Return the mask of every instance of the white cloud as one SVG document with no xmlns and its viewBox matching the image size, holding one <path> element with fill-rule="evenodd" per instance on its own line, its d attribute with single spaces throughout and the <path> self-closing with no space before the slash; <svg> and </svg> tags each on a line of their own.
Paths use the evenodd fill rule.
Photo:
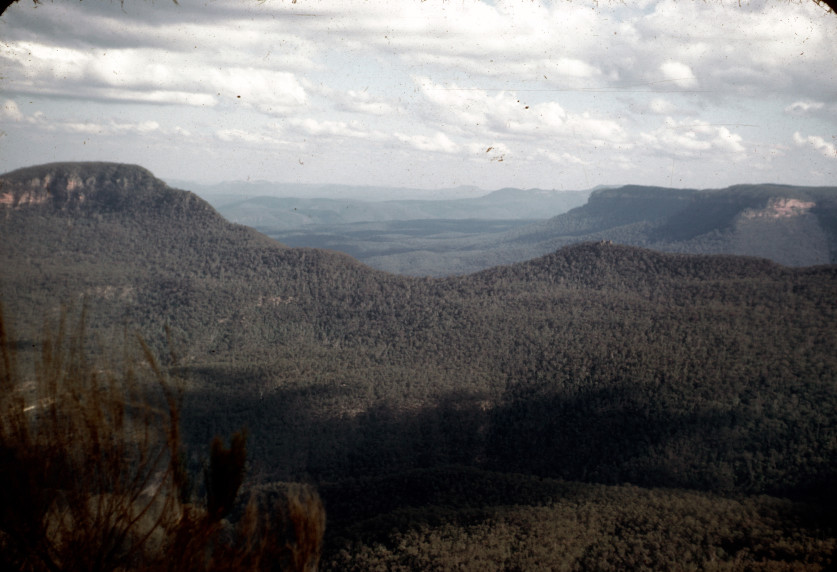
<svg viewBox="0 0 837 572">
<path fill-rule="evenodd" d="M 353 89 L 345 90 L 337 90 L 322 84 L 318 84 L 303 78 L 300 82 L 308 93 L 325 98 L 332 107 L 339 112 L 356 113 L 375 116 L 383 116 L 398 112 L 397 105 L 383 97 L 370 93 L 369 89 L 357 90 Z"/>
<path fill-rule="evenodd" d="M 708 179 L 747 179 L 755 154 L 789 143 L 786 133 L 834 132 L 837 47 L 833 22 L 813 2 L 787 3 L 688 2 L 681 0 L 629 2 L 497 0 L 366 2 L 323 0 L 224 3 L 181 0 L 177 7 L 168 2 L 90 3 L 15 4 L 3 15 L 0 54 L 4 94 L 17 104 L 0 109 L 5 131 L 25 143 L 50 132 L 56 149 L 77 149 L 79 132 L 97 139 L 96 149 L 124 147 L 132 134 L 156 134 L 184 152 L 211 154 L 211 144 L 264 150 L 259 160 L 271 165 L 270 152 L 304 147 L 311 152 L 304 169 L 313 171 L 314 155 L 326 169 L 317 176 L 341 181 L 349 164 L 356 177 L 365 153 L 434 166 L 434 180 L 485 181 L 491 176 L 520 177 L 553 185 L 555 173 L 573 173 L 593 185 L 607 174 L 639 164 L 638 176 L 658 177 L 660 161 L 678 159 L 678 168 Z M 414 173 L 393 160 L 362 176 L 400 178 L 409 186 Z M 826 154 L 834 143 L 822 137 L 797 135 L 802 145 Z M 780 175 L 812 176 L 787 160 Z M 240 169 L 244 164 L 231 160 L 212 169 Z M 749 124 L 746 141 L 731 124 Z M 763 160 L 764 167 L 779 172 L 780 161 Z M 700 166 L 704 160 L 719 160 L 713 172 Z M 180 161 L 169 170 L 207 161 Z M 161 162 L 146 146 L 136 151 Z M 472 166 L 489 161 L 492 173 Z M 255 154 L 241 153 L 242 161 L 255 161 Z M 108 101 L 108 106 L 90 106 L 89 101 Z M 29 110 L 38 108 L 47 113 L 39 118 Z"/>
<path fill-rule="evenodd" d="M 680 62 L 670 61 L 666 61 L 660 65 L 660 70 L 665 80 L 679 87 L 688 88 L 695 87 L 698 83 L 693 71 L 688 65 Z"/>
<path fill-rule="evenodd" d="M 149 90 L 145 91 L 133 89 L 111 88 L 104 87 L 99 89 L 89 90 L 88 94 L 91 99 L 99 99 L 113 102 L 140 103 L 165 104 L 201 107 L 213 107 L 218 104 L 218 99 L 213 94 L 173 90 Z"/>
<path fill-rule="evenodd" d="M 15 61 L 10 66 L 19 68 L 22 60 L 26 62 L 25 69 L 14 74 L 10 83 L 15 89 L 51 95 L 84 96 L 95 99 L 160 103 L 201 106 L 213 106 L 222 98 L 256 108 L 266 113 L 286 113 L 306 103 L 307 97 L 304 89 L 293 73 L 254 66 L 237 66 L 221 67 L 209 61 L 195 62 L 188 66 L 182 66 L 176 53 L 163 50 L 141 49 L 113 49 L 103 53 L 87 49 L 57 48 L 40 43 L 20 42 L 12 46 L 5 59 Z"/>
<path fill-rule="evenodd" d="M 809 96 L 820 93 L 837 79 L 833 63 L 837 54 L 837 45 L 828 29 L 832 22 L 814 2 L 802 2 L 792 5 L 782 2 L 739 5 L 722 2 L 693 2 L 663 1 L 656 4 L 651 12 L 634 19 L 639 32 L 639 42 L 624 46 L 636 59 L 632 77 L 640 75 L 648 81 L 653 81 L 652 74 L 648 73 L 650 63 L 669 61 L 681 63 L 690 68 L 709 98 L 718 99 L 745 95 L 758 97 L 767 94 L 783 93 Z"/>
<path fill-rule="evenodd" d="M 111 120 L 106 122 L 78 121 L 65 121 L 48 124 L 49 129 L 74 133 L 105 135 L 136 134 L 141 135 L 146 135 L 162 130 L 158 122 L 152 120 L 137 122 L 122 122 Z"/>
<path fill-rule="evenodd" d="M 837 159 L 837 146 L 833 143 L 827 141 L 821 136 L 810 135 L 806 137 L 802 136 L 799 132 L 795 132 L 793 136 L 793 140 L 796 145 L 800 147 L 811 147 L 819 152 L 824 156 L 833 159 Z"/>
<path fill-rule="evenodd" d="M 419 135 L 409 135 L 401 133 L 395 133 L 394 138 L 420 151 L 447 153 L 457 153 L 461 148 L 455 143 L 445 134 L 441 132 L 436 132 L 433 136 Z"/>
<path fill-rule="evenodd" d="M 240 129 L 221 129 L 216 132 L 217 137 L 224 142 L 243 142 L 255 144 L 275 143 L 276 141 L 266 136 L 262 133 L 258 133 Z"/>
<path fill-rule="evenodd" d="M 674 112 L 676 108 L 674 104 L 667 100 L 663 98 L 656 97 L 652 99 L 648 106 L 651 111 L 656 114 L 663 115 L 668 115 Z"/>
<path fill-rule="evenodd" d="M 27 117 L 13 100 L 6 100 L 0 113 L 0 117 L 11 120 L 17 123 L 23 123 L 32 128 L 41 129 L 51 132 L 59 132 L 75 134 L 115 135 L 128 134 L 136 134 L 145 135 L 155 132 L 162 132 L 179 133 L 178 128 L 168 129 L 163 129 L 158 121 L 154 120 L 128 121 L 113 118 L 83 119 L 76 117 L 54 117 L 48 116 L 41 111 L 36 111 Z"/>
<path fill-rule="evenodd" d="M 535 153 L 535 160 L 543 158 L 553 163 L 561 165 L 588 165 L 591 163 L 582 159 L 571 153 L 564 151 L 563 152 L 546 149 L 537 149 Z"/>
<path fill-rule="evenodd" d="M 681 157 L 701 157 L 707 160 L 718 154 L 728 157 L 732 154 L 742 154 L 747 150 L 742 143 L 743 137 L 730 131 L 726 126 L 709 124 L 702 122 L 691 120 L 678 121 L 669 117 L 662 126 L 651 132 L 642 132 L 641 139 L 644 148 L 669 155 Z"/>
<path fill-rule="evenodd" d="M 797 101 L 784 108 L 784 111 L 792 115 L 804 115 L 809 113 L 809 112 L 822 110 L 825 106 L 823 102 L 807 101 L 801 100 L 803 101 Z"/>
<path fill-rule="evenodd" d="M 194 81 L 204 81 L 214 88 L 231 97 L 233 93 L 244 105 L 254 107 L 267 114 L 283 114 L 298 109 L 306 103 L 307 95 L 304 89 L 293 73 L 274 71 L 247 67 L 249 68 L 228 68 L 221 70 L 206 70 L 206 79 L 194 77 Z"/>
<path fill-rule="evenodd" d="M 461 88 L 455 84 L 446 87 L 435 84 L 426 78 L 416 78 L 416 82 L 427 100 L 434 105 L 436 114 L 446 122 L 450 122 L 464 132 L 483 136 L 487 138 L 508 135 L 536 142 L 545 137 L 571 138 L 578 144 L 614 145 L 626 143 L 626 132 L 618 122 L 586 112 L 573 114 L 567 112 L 558 101 L 548 101 L 528 104 L 524 98 L 513 92 L 501 91 L 493 95 L 484 90 Z"/>
<path fill-rule="evenodd" d="M 343 97 L 339 98 L 337 107 L 344 111 L 355 112 L 374 115 L 386 115 L 394 112 L 395 108 L 381 98 L 375 97 L 365 91 L 348 90 Z"/>
<path fill-rule="evenodd" d="M 312 118 L 292 118 L 288 120 L 288 124 L 297 128 L 308 136 L 332 136 L 345 137 L 366 138 L 370 135 L 359 122 L 355 121 L 348 122 L 342 121 L 320 120 Z"/>
</svg>

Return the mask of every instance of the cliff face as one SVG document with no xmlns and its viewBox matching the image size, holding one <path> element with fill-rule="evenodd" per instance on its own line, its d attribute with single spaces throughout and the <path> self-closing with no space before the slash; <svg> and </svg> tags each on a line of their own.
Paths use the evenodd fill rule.
<svg viewBox="0 0 837 572">
<path fill-rule="evenodd" d="M 38 205 L 50 205 L 63 210 L 75 208 L 90 202 L 107 204 L 120 195 L 140 195 L 154 189 L 163 189 L 168 187 L 163 182 L 157 179 L 147 170 L 139 166 L 114 163 L 54 163 L 40 166 L 24 168 L 7 173 L 0 177 L 0 205 L 6 208 L 21 208 Z"/>
<path fill-rule="evenodd" d="M 828 221 L 817 216 L 813 211 L 818 207 L 815 201 L 784 197 L 774 197 L 769 200 L 764 208 L 744 210 L 737 218 L 730 237 L 731 251 L 738 254 L 770 258 L 778 263 L 790 266 L 807 266 L 831 263 L 834 254 L 829 242 L 829 228 L 825 225 Z"/>
<path fill-rule="evenodd" d="M 52 213 L 67 217 L 112 215 L 132 219 L 139 217 L 161 217 L 183 221 L 199 219 L 208 224 L 220 224 L 226 222 L 210 205 L 193 193 L 172 188 L 143 167 L 128 164 L 97 162 L 55 163 L 24 168 L 0 175 L 0 216 L 7 220 L 14 211 L 22 215 Z"/>
<path fill-rule="evenodd" d="M 742 213 L 742 217 L 746 219 L 755 219 L 759 218 L 772 219 L 789 218 L 799 216 L 810 212 L 817 204 L 812 201 L 805 201 L 793 198 L 785 198 L 778 197 L 770 199 L 768 205 L 763 209 L 748 209 Z"/>
</svg>

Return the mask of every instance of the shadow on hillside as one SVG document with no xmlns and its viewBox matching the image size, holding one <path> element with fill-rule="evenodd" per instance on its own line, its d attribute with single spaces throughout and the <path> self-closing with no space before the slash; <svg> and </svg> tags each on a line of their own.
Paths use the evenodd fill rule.
<svg viewBox="0 0 837 572">
<path fill-rule="evenodd" d="M 639 385 L 566 393 L 550 392 L 548 387 L 513 389 L 502 405 L 494 406 L 482 396 L 453 391 L 422 407 L 364 406 L 348 387 L 323 384 L 231 396 L 229 386 L 186 396 L 184 423 L 189 440 L 196 443 L 248 427 L 251 474 L 262 481 L 307 479 L 319 482 L 334 482 L 352 478 L 370 478 L 455 465 L 568 480 L 609 484 L 632 483 L 637 485 L 685 488 L 725 493 L 824 494 L 837 476 L 835 446 L 830 432 L 813 419 L 799 415 L 791 408 L 769 411 L 758 395 L 726 406 L 713 402 L 687 403 L 670 394 Z M 226 381 L 241 384 L 244 379 Z"/>
</svg>

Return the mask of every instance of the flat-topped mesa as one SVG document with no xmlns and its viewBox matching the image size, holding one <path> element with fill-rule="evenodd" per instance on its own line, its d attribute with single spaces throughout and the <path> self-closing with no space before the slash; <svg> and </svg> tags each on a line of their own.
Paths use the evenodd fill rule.
<svg viewBox="0 0 837 572">
<path fill-rule="evenodd" d="M 127 164 L 95 162 L 55 163 L 19 169 L 0 176 L 0 206 L 7 208 L 19 208 L 37 205 L 50 205 L 62 210 L 73 209 L 91 201 L 104 206 L 111 206 L 130 195 L 139 195 L 154 189 L 166 189 L 167 185 L 143 167 Z"/>
</svg>

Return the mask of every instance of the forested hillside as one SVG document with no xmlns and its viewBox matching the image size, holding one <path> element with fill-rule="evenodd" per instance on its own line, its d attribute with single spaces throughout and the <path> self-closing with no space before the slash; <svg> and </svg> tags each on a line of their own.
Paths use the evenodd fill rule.
<svg viewBox="0 0 837 572">
<path fill-rule="evenodd" d="M 185 381 L 184 425 L 189 441 L 199 444 L 248 426 L 251 473 L 263 480 L 307 479 L 320 484 L 329 514 L 333 563 L 354 555 L 370 565 L 374 541 L 398 552 L 398 540 L 381 530 L 400 531 L 404 539 L 501 537 L 526 519 L 548 519 L 567 510 L 565 485 L 535 485 L 545 479 L 688 489 L 726 495 L 773 494 L 830 506 L 837 469 L 837 336 L 837 267 L 787 268 L 760 258 L 671 254 L 597 241 L 573 245 L 527 262 L 446 279 L 412 278 L 375 271 L 342 254 L 285 247 L 250 229 L 228 223 L 196 196 L 170 188 L 139 167 L 105 164 L 55 164 L 13 172 L 0 177 L 0 296 L 24 357 L 37 348 L 44 319 L 55 320 L 60 305 L 87 309 L 91 345 L 105 351 L 120 344 L 126 329 L 139 331 L 172 373 Z M 778 542 L 784 510 L 804 512 L 792 525 L 797 535 L 833 539 L 833 523 L 800 504 L 775 506 L 763 499 L 752 512 L 719 498 L 663 493 L 681 499 L 683 510 L 728 515 L 706 519 L 706 526 L 736 527 L 755 518 L 761 544 Z M 810 548 L 822 564 L 833 544 L 759 552 L 748 540 L 732 539 L 725 531 L 709 551 L 722 561 L 754 557 L 794 562 Z M 527 498 L 489 492 L 452 507 L 448 466 L 482 483 L 475 490 L 537 487 Z M 615 488 L 604 494 L 633 501 L 641 512 L 660 516 L 658 504 L 632 489 Z M 648 206 L 671 218 L 689 195 L 658 205 L 650 194 Z M 385 507 L 368 502 L 369 488 L 394 486 Z M 422 502 L 411 498 L 415 477 L 439 495 Z M 581 503 L 613 526 L 623 527 L 627 516 L 603 516 L 592 500 Z M 417 510 L 426 528 L 408 525 Z M 590 500 L 606 489 L 583 489 Z M 640 214 L 623 209 L 624 224 Z"/>
</svg>

